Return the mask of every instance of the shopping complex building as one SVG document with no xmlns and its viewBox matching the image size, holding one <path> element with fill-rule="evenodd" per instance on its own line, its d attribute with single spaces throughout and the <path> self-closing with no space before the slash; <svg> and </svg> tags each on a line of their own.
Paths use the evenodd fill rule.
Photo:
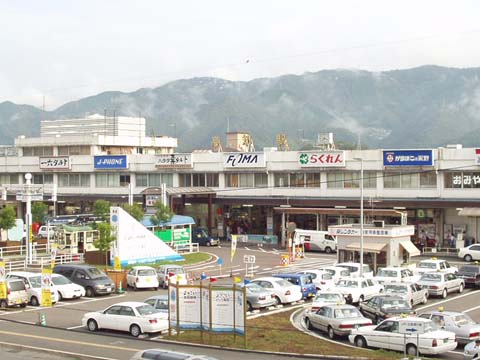
<svg viewBox="0 0 480 360">
<path fill-rule="evenodd" d="M 456 145 L 430 149 L 401 149 L 347 150 L 335 149 L 331 142 L 310 151 L 290 151 L 281 146 L 254 151 L 249 134 L 227 133 L 224 150 L 216 137 L 211 149 L 177 153 L 177 138 L 145 136 L 145 119 L 94 115 L 79 119 L 41 121 L 41 137 L 18 137 L 13 145 L 0 148 L 0 178 L 6 202 L 15 204 L 21 214 L 23 205 L 17 199 L 23 188 L 26 173 L 32 173 L 32 187 L 42 193 L 40 197 L 56 214 L 89 213 L 95 200 L 106 199 L 115 204 L 126 203 L 130 194 L 147 209 L 161 196 L 162 184 L 166 184 L 167 198 L 175 213 L 193 216 L 199 226 L 208 227 L 212 233 L 224 238 L 229 233 L 241 233 L 283 236 L 287 223 L 294 222 L 298 228 L 327 230 L 328 226 L 359 222 L 361 176 L 363 172 L 363 198 L 366 220 L 382 220 L 387 224 L 407 223 L 414 226 L 417 234 L 424 233 L 441 243 L 451 233 L 462 233 L 478 239 L 480 231 L 478 220 L 480 213 L 480 150 Z"/>
</svg>

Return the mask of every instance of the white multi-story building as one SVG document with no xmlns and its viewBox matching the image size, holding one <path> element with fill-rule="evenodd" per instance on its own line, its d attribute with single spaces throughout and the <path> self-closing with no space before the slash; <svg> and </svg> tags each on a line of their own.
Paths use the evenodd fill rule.
<svg viewBox="0 0 480 360">
<path fill-rule="evenodd" d="M 199 225 L 206 226 L 223 237 L 230 233 L 246 232 L 250 234 L 281 235 L 282 224 L 293 221 L 301 228 L 316 228 L 325 230 L 330 225 L 358 222 L 360 202 L 360 178 L 363 167 L 364 208 L 367 217 L 384 220 L 388 223 L 400 222 L 401 212 L 407 214 L 408 223 L 415 225 L 418 233 L 425 233 L 441 242 L 452 232 L 465 233 L 478 239 L 480 232 L 476 210 L 468 209 L 469 216 L 462 216 L 460 209 L 480 207 L 480 150 L 453 146 L 431 149 L 277 151 L 274 147 L 255 152 L 228 152 L 196 151 L 184 154 L 176 153 L 177 139 L 168 137 L 146 137 L 144 119 L 126 118 L 106 119 L 96 115 L 82 120 L 43 121 L 40 138 L 17 137 L 14 149 L 0 148 L 0 180 L 4 189 L 8 189 L 8 200 L 13 201 L 23 182 L 25 173 L 32 173 L 34 185 L 43 186 L 48 194 L 49 185 L 56 184 L 58 213 L 73 211 L 89 212 L 94 201 L 101 198 L 117 203 L 127 202 L 129 183 L 136 199 L 148 207 L 159 197 L 161 184 L 166 184 L 170 203 L 176 212 L 193 216 Z M 43 198 L 48 202 L 49 197 L 47 193 Z"/>
</svg>

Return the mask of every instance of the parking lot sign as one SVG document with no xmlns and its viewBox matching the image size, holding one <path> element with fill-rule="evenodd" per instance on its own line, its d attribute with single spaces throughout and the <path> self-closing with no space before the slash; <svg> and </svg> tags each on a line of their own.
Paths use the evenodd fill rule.
<svg viewBox="0 0 480 360">
<path fill-rule="evenodd" d="M 409 334 L 413 335 L 422 334 L 425 332 L 425 326 L 426 322 L 424 321 L 420 321 L 412 319 L 401 319 L 403 320 L 399 320 L 399 333 L 404 334 Z"/>
</svg>

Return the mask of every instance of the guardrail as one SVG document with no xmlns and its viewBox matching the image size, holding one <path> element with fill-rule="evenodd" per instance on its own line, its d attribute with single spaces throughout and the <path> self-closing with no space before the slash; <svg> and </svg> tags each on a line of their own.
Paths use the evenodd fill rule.
<svg viewBox="0 0 480 360">
<path fill-rule="evenodd" d="M 442 247 L 438 248 L 434 247 L 424 247 L 422 251 L 423 254 L 438 254 L 449 255 L 453 256 L 458 254 L 459 249 L 450 247 Z"/>
<path fill-rule="evenodd" d="M 26 269 L 26 261 L 24 260 L 19 260 L 15 261 L 6 261 L 5 264 L 5 270 L 6 272 L 17 271 L 22 271 Z"/>
<path fill-rule="evenodd" d="M 187 252 L 188 253 L 199 252 L 199 244 L 197 243 L 189 243 L 185 244 L 174 244 L 174 250 L 179 253 L 183 253 Z"/>
<path fill-rule="evenodd" d="M 16 256 L 20 256 L 25 255 L 27 251 L 27 247 L 24 245 L 17 245 L 19 246 L 14 246 L 0 247 L 0 258 L 4 258 Z M 32 246 L 32 256 L 34 257 L 38 254 L 44 254 L 48 252 L 47 249 L 47 244 L 41 244 L 33 243 Z"/>
</svg>

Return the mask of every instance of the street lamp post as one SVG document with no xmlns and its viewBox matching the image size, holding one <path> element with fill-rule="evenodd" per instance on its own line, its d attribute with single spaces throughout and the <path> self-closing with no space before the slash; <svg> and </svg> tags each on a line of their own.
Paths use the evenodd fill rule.
<svg viewBox="0 0 480 360">
<path fill-rule="evenodd" d="M 363 275 L 364 252 L 363 246 L 364 244 L 364 187 L 363 183 L 364 173 L 363 162 L 363 158 L 354 158 L 354 160 L 360 161 L 360 217 L 360 228 L 361 232 L 360 237 L 360 277 L 364 276 Z"/>
<path fill-rule="evenodd" d="M 30 265 L 32 264 L 32 246 L 31 237 L 32 225 L 31 202 L 31 183 L 32 175 L 28 172 L 25 176 L 25 186 L 26 208 L 26 216 L 25 214 L 26 222 L 26 246 L 27 264 Z"/>
</svg>

